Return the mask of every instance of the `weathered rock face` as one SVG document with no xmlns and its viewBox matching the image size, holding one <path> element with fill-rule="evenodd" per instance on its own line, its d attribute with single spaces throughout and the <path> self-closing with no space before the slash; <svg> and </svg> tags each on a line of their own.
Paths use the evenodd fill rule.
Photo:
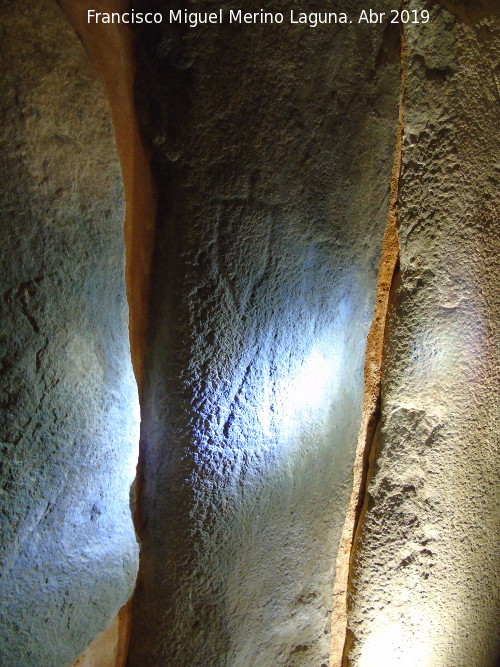
<svg viewBox="0 0 500 667">
<path fill-rule="evenodd" d="M 353 640 L 347 664 L 368 667 L 375 665 L 495 666 L 498 655 L 499 544 L 494 508 L 498 503 L 498 325 L 499 319 L 498 246 L 499 164 L 500 132 L 498 63 L 500 59 L 500 20 L 488 8 L 471 17 L 465 3 L 448 3 L 457 15 L 435 6 L 429 25 L 407 27 L 407 73 L 400 211 L 401 274 L 396 281 L 386 343 L 381 427 L 376 438 L 377 460 L 369 489 L 369 500 L 358 544 L 350 621 Z"/>
<path fill-rule="evenodd" d="M 136 570 L 137 546 L 130 515 L 129 488 L 133 479 L 138 437 L 137 394 L 130 361 L 124 281 L 123 194 L 106 101 L 81 45 L 56 5 L 49 0 L 1 2 L 2 83 L 0 136 L 2 154 L 1 181 L 2 284 L 1 421 L 2 470 L 0 480 L 2 520 L 0 599 L 2 616 L 0 663 L 12 666 L 66 665 L 72 662 L 93 637 L 103 630 L 132 592 Z"/>
<path fill-rule="evenodd" d="M 319 665 L 328 661 L 332 573 L 348 495 L 361 406 L 364 347 L 372 312 L 381 241 L 388 210 L 400 81 L 398 32 L 381 27 L 218 26 L 190 29 L 186 26 L 149 26 L 137 32 L 138 106 L 152 154 L 160 199 L 143 419 L 142 554 L 140 582 L 135 602 L 129 665 Z M 148 10 L 177 8 L 169 2 L 147 2 Z M 364 7 L 356 1 L 346 3 L 353 12 Z M 275 10 L 288 11 L 282 2 Z"/>
</svg>

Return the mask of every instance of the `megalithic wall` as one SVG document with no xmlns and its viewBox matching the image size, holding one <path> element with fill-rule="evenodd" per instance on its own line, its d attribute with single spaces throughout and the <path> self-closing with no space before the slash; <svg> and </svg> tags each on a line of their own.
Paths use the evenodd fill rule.
<svg viewBox="0 0 500 667">
<path fill-rule="evenodd" d="M 136 95 L 146 143 L 151 147 L 159 200 L 142 430 L 143 482 L 140 575 L 134 603 L 130 665 L 319 665 L 328 663 L 333 570 L 351 484 L 352 465 L 361 411 L 366 335 L 372 319 L 381 243 L 389 208 L 390 181 L 395 149 L 400 87 L 399 25 L 366 26 L 228 25 L 190 26 L 166 23 L 135 27 L 137 60 Z M 179 3 L 136 2 L 135 10 L 164 11 L 184 8 Z M 292 3 L 272 3 L 265 10 L 288 12 Z M 357 16 L 364 3 L 345 2 L 349 14 Z M 208 11 L 213 5 L 188 2 L 187 10 Z M 380 3 L 386 10 L 395 3 Z"/>
<path fill-rule="evenodd" d="M 1 380 L 1 453 L 0 646 L 0 663 L 7 667 L 68 666 L 110 621 L 132 593 L 139 554 L 129 504 L 129 490 L 135 475 L 139 430 L 137 389 L 131 367 L 125 290 L 123 225 L 124 207 L 120 169 L 115 149 L 107 101 L 82 45 L 53 0 L 0 2 L 2 92 L 0 96 L 1 188 Z"/>
<path fill-rule="evenodd" d="M 497 653 L 498 549 L 494 511 L 498 498 L 498 189 L 500 20 L 496 1 L 404 2 L 408 19 L 401 51 L 401 26 L 389 23 L 289 25 L 290 1 L 265 7 L 286 17 L 283 24 L 257 18 L 250 24 L 197 25 L 165 21 L 157 25 L 88 25 L 84 0 L 60 2 L 89 51 L 88 56 L 52 0 L 0 2 L 2 51 L 1 139 L 1 437 L 0 662 L 10 667 L 67 666 L 107 626 L 109 631 L 76 664 L 124 664 L 126 612 L 108 626 L 133 591 L 138 552 L 128 500 L 137 457 L 139 415 L 128 330 L 143 410 L 138 523 L 142 545 L 140 574 L 134 598 L 129 665 L 261 667 L 327 665 L 494 665 Z M 349 586 L 347 623 L 331 609 L 335 562 L 347 508 L 351 537 L 340 546 Z M 213 2 L 134 1 L 136 11 L 212 11 Z M 370 324 L 380 319 L 379 343 L 386 315 L 374 303 L 379 270 L 378 291 L 390 304 L 382 351 L 364 348 Z M 356 441 L 365 443 L 366 476 L 349 506 Z M 124 197 L 110 120 L 114 123 L 126 193 L 127 286 L 131 318 L 125 299 Z M 127 0 L 96 0 L 95 9 L 123 11 Z M 356 18 L 367 6 L 359 0 L 346 0 L 341 10 Z M 391 238 L 391 263 L 380 250 L 387 219 Z M 88 61 L 90 56 L 103 79 L 111 111 Z M 398 3 L 386 0 L 373 9 L 388 14 Z M 399 268 L 389 289 L 398 235 Z M 332 614 L 336 636 L 335 656 L 329 655 Z M 412 23 L 424 10 L 430 21 Z"/>
<path fill-rule="evenodd" d="M 349 626 L 351 633 L 344 664 L 368 667 L 375 665 L 477 665 L 493 667 L 499 655 L 498 628 L 500 555 L 498 536 L 499 450 L 498 358 L 500 211 L 499 179 L 500 119 L 499 109 L 500 13 L 497 3 L 446 3 L 432 8 L 430 25 L 406 26 L 406 80 L 402 168 L 399 207 L 400 274 L 395 281 L 386 337 L 382 387 L 382 414 L 374 445 L 374 463 L 353 562 Z M 408 9 L 419 9 L 424 3 L 410 2 Z"/>
</svg>

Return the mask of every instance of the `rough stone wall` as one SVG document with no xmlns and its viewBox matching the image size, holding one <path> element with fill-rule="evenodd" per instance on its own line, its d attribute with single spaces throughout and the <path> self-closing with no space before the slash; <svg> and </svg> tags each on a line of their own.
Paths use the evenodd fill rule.
<svg viewBox="0 0 500 667">
<path fill-rule="evenodd" d="M 143 384 L 144 357 L 148 316 L 150 277 L 149 273 L 154 233 L 156 210 L 156 201 L 149 159 L 142 141 L 135 108 L 134 88 L 135 60 L 131 27 L 125 23 L 104 24 L 87 23 L 88 0 L 60 0 L 60 5 L 85 46 L 91 61 L 103 83 L 109 105 L 120 162 L 126 204 L 124 230 L 126 256 L 125 269 L 127 298 L 129 310 L 129 333 L 131 358 L 140 397 Z M 105 631 L 98 636 L 76 664 L 82 667 L 92 667 L 99 655 L 99 667 L 123 667 L 128 648 L 131 606 L 130 601 Z M 129 0 L 94 0 L 92 6 L 97 12 L 118 12 L 127 10 Z M 134 497 L 140 493 L 134 483 Z M 135 514 L 138 508 L 134 499 L 133 505 Z"/>
<path fill-rule="evenodd" d="M 108 101 L 120 160 L 126 205 L 124 226 L 126 253 L 126 284 L 129 309 L 129 333 L 132 361 L 140 395 L 143 381 L 144 351 L 148 318 L 148 299 L 150 283 L 150 261 L 154 236 L 156 201 L 148 155 L 143 144 L 136 114 L 134 94 L 135 58 L 131 25 L 126 23 L 100 24 L 87 22 L 88 0 L 58 0 L 61 6 L 86 48 L 92 63 L 101 78 Z M 129 0 L 93 0 L 92 7 L 95 11 L 111 13 L 127 11 Z"/>
<path fill-rule="evenodd" d="M 0 664 L 7 666 L 66 666 L 106 626 L 131 594 L 137 566 L 137 546 L 129 509 L 129 488 L 133 479 L 138 438 L 137 392 L 131 368 L 124 280 L 123 194 L 107 104 L 82 46 L 53 1 L 0 2 L 2 92 L 0 96 L 2 281 L 1 320 L 1 504 L 0 599 L 1 609 Z"/>
<path fill-rule="evenodd" d="M 431 24 L 406 28 L 407 65 L 402 175 L 399 206 L 400 272 L 395 281 L 387 331 L 382 390 L 382 416 L 375 442 L 376 456 L 354 562 L 350 620 L 351 642 L 346 655 L 346 664 L 367 667 L 375 664 L 444 667 L 492 667 L 497 664 L 500 558 L 496 510 L 499 501 L 498 400 L 499 244 L 500 236 L 498 224 L 500 123 L 499 106 L 500 19 L 497 4 L 445 3 L 452 11 L 433 5 Z M 409 2 L 410 9 L 423 7 L 423 3 Z"/>
<path fill-rule="evenodd" d="M 328 662 L 332 575 L 351 482 L 351 471 L 361 410 L 365 340 L 371 320 L 381 242 L 388 211 L 400 83 L 398 31 L 379 27 L 216 26 L 203 27 L 149 26 L 137 32 L 137 100 L 147 142 L 152 146 L 159 198 L 158 230 L 153 271 L 153 294 L 143 413 L 141 572 L 134 607 L 130 665 L 228 665 L 234 666 L 319 665 Z M 147 2 L 148 10 L 176 9 L 177 3 Z M 204 11 L 210 3 L 188 3 L 188 8 Z M 355 1 L 346 3 L 353 12 L 365 7 Z M 291 5 L 283 2 L 273 10 L 288 11 Z"/>
</svg>

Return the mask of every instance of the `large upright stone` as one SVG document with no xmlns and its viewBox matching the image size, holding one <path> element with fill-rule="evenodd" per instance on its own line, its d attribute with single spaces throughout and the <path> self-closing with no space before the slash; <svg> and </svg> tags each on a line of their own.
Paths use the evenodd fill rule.
<svg viewBox="0 0 500 667">
<path fill-rule="evenodd" d="M 142 547 L 141 574 L 135 605 L 130 665 L 223 666 L 326 665 L 328 657 L 333 568 L 350 489 L 353 458 L 361 410 L 365 340 L 371 320 L 381 242 L 388 210 L 390 178 L 395 142 L 400 79 L 398 26 L 300 26 L 287 23 L 291 3 L 279 2 L 265 8 L 287 14 L 284 25 L 208 25 L 192 29 L 185 25 L 146 26 L 137 30 L 138 106 L 152 153 L 160 200 L 143 420 Z M 135 2 L 135 10 L 181 10 L 180 3 Z M 344 3 L 353 18 L 365 7 L 361 1 Z M 187 10 L 213 10 L 210 2 L 190 3 Z"/>
<path fill-rule="evenodd" d="M 138 430 L 137 394 L 130 361 L 124 280 L 123 199 L 120 174 L 105 97 L 76 35 L 52 0 L 0 2 L 0 25 L 2 92 L 0 96 L 1 282 L 1 453 L 0 662 L 7 667 L 63 667 L 72 662 L 93 637 L 103 630 L 132 592 L 136 569 L 137 546 L 129 509 L 129 489 L 134 476 Z"/>
<path fill-rule="evenodd" d="M 406 27 L 407 68 L 400 215 L 401 272 L 396 282 L 387 335 L 383 378 L 382 419 L 376 443 L 377 455 L 355 561 L 350 626 L 353 641 L 346 664 L 364 667 L 375 665 L 492 667 L 497 664 L 500 587 L 500 558 L 497 511 L 499 499 L 498 400 L 498 366 L 500 298 L 499 229 L 500 139 L 499 91 L 500 29 L 498 3 L 445 3 L 454 13 L 434 6 L 428 25 Z M 419 9 L 422 3 L 412 2 L 408 9 Z"/>
</svg>

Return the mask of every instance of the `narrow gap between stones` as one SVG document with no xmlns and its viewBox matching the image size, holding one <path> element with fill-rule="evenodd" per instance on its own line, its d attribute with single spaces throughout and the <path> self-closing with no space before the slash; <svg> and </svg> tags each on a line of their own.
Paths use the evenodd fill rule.
<svg viewBox="0 0 500 667">
<path fill-rule="evenodd" d="M 398 216 L 398 203 L 402 157 L 402 140 L 403 136 L 406 65 L 404 29 L 401 25 L 401 91 L 395 153 L 391 179 L 391 190 L 389 211 L 382 246 L 373 319 L 367 339 L 364 373 L 364 394 L 361 420 L 353 468 L 353 479 L 352 490 L 337 556 L 333 595 L 332 624 L 332 638 L 330 658 L 330 667 L 344 667 L 347 663 L 347 655 L 352 639 L 348 626 L 348 594 L 352 581 L 352 572 L 357 536 L 361 528 L 368 498 L 367 489 L 375 459 L 374 443 L 381 416 L 381 379 L 385 332 L 392 290 L 399 271 Z"/>
<path fill-rule="evenodd" d="M 128 304 L 131 357 L 141 400 L 144 387 L 145 334 L 148 316 L 147 308 L 150 283 L 150 260 L 153 247 L 156 195 L 148 158 L 141 137 L 134 105 L 134 68 L 132 34 L 123 24 L 107 27 L 112 29 L 104 36 L 85 23 L 81 0 L 60 0 L 60 4 L 83 43 L 102 80 L 109 103 L 121 165 L 126 203 L 124 227 L 126 258 L 126 283 Z M 397 228 L 399 183 L 401 165 L 404 106 L 405 65 L 404 34 L 402 29 L 401 53 L 402 87 L 394 162 L 391 179 L 390 207 L 383 241 L 373 322 L 367 340 L 364 376 L 365 383 L 362 416 L 353 470 L 353 487 L 337 557 L 333 607 L 331 667 L 343 667 L 351 640 L 347 625 L 347 597 L 352 575 L 352 566 L 356 537 L 361 525 L 367 498 L 367 486 L 375 454 L 372 446 L 380 418 L 380 385 L 384 338 L 391 288 L 397 274 L 399 253 Z M 131 602 L 122 608 L 110 627 L 115 627 L 116 667 L 125 665 L 131 618 Z M 140 537 L 140 508 L 135 507 L 134 524 Z M 125 4 L 124 0 L 109 0 L 110 9 L 114 10 Z M 136 484 L 136 498 L 140 493 L 140 465 L 139 461 Z M 82 667 L 87 664 L 83 654 L 76 663 Z"/>
<path fill-rule="evenodd" d="M 126 24 L 109 25 L 105 32 L 86 22 L 86 11 L 87 3 L 83 0 L 57 0 L 60 6 L 85 47 L 103 85 L 108 102 L 121 168 L 126 207 L 124 225 L 126 294 L 129 310 L 129 335 L 131 360 L 137 384 L 140 406 L 142 407 L 144 384 L 144 365 L 148 316 L 151 259 L 154 240 L 156 211 L 156 192 L 148 155 L 143 144 L 135 107 L 134 94 L 135 73 L 133 35 Z M 122 667 L 126 663 L 131 625 L 132 599 L 121 608 L 108 628 L 101 633 L 73 665 L 80 667 L 89 667 L 94 664 L 92 656 L 108 652 L 112 646 L 115 667 Z M 138 540 L 140 541 L 141 523 L 139 502 L 141 481 L 141 460 L 139 451 L 136 479 L 131 490 L 131 512 Z M 120 11 L 126 8 L 128 0 L 104 0 L 101 9 Z"/>
</svg>

